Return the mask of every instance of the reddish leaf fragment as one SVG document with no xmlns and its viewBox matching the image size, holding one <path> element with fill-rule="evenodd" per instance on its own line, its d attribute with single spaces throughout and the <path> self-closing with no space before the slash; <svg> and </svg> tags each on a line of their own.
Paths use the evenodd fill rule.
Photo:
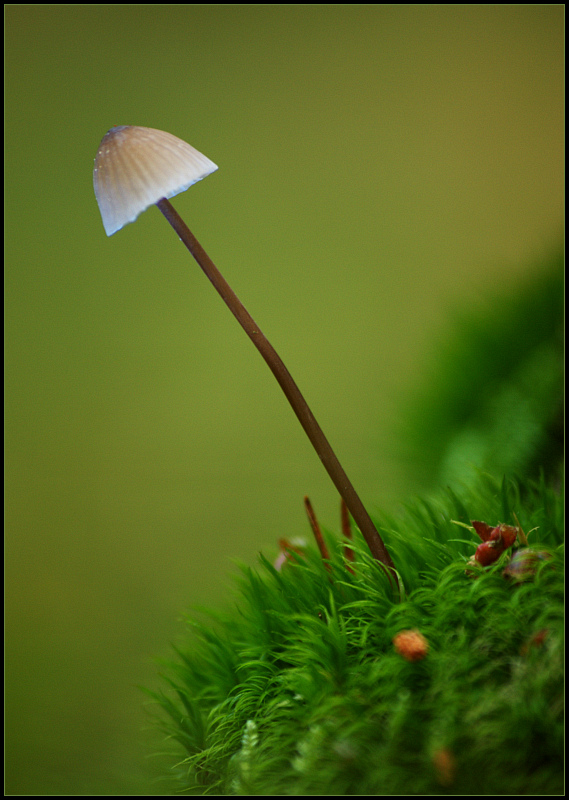
<svg viewBox="0 0 569 800">
<path fill-rule="evenodd" d="M 503 550 L 507 549 L 513 545 L 518 535 L 518 530 L 516 527 L 503 524 L 499 524 L 492 532 L 490 539 L 492 541 L 501 542 L 502 551 Z"/>
<path fill-rule="evenodd" d="M 484 522 L 476 521 L 472 521 L 472 524 L 480 538 L 482 539 L 482 544 L 477 547 L 474 557 L 482 566 L 487 566 L 495 562 L 503 552 L 513 545 L 518 535 L 518 530 L 516 527 L 503 524 L 499 524 L 493 527 Z"/>
<path fill-rule="evenodd" d="M 483 542 L 489 541 L 491 535 L 494 528 L 486 523 L 484 522 L 471 520 L 472 524 L 477 533 Z"/>
</svg>

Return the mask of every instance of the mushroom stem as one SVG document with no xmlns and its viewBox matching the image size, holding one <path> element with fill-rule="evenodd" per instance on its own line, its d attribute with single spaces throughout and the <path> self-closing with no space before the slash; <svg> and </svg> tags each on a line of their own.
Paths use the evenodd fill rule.
<svg viewBox="0 0 569 800">
<path fill-rule="evenodd" d="M 388 576 L 397 589 L 399 585 L 393 562 L 376 528 L 299 389 L 282 360 L 200 244 L 168 200 L 163 197 L 156 204 L 215 288 L 259 351 L 281 387 L 319 457 L 361 531 L 372 554 L 383 565 Z"/>
</svg>

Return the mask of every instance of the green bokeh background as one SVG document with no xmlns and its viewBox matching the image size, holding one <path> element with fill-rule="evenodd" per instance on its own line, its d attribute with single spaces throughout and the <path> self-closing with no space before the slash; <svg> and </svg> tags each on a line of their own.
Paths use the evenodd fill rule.
<svg viewBox="0 0 569 800">
<path fill-rule="evenodd" d="M 308 493 L 323 525 L 338 528 L 338 497 L 267 368 L 155 208 L 109 239 L 105 236 L 92 188 L 92 163 L 101 137 L 115 123 L 162 128 L 188 141 L 218 164 L 221 169 L 173 202 L 285 360 L 367 506 L 393 505 L 416 487 L 408 477 L 413 471 L 394 457 L 401 404 L 426 378 L 424 366 L 448 331 L 449 310 L 466 307 L 526 280 L 559 238 L 563 223 L 564 74 L 563 5 L 220 4 L 216 5 L 6 5 L 5 13 L 6 609 L 6 791 L 10 794 L 160 794 L 160 758 L 147 758 L 161 743 L 148 724 L 137 684 L 157 686 L 156 663 L 181 632 L 180 613 L 194 604 L 223 604 L 233 557 L 253 563 L 260 548 L 270 555 L 278 538 L 307 532 L 301 498 Z"/>
</svg>

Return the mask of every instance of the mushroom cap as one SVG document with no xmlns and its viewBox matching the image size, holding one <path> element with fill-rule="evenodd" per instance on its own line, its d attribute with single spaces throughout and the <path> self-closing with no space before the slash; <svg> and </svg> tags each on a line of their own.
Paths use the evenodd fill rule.
<svg viewBox="0 0 569 800">
<path fill-rule="evenodd" d="M 101 142 L 94 163 L 93 180 L 95 193 L 106 234 L 110 236 L 127 224 L 134 221 L 145 209 L 164 198 L 168 199 L 186 190 L 194 184 L 219 168 L 205 156 L 182 140 L 166 132 L 151 128 L 136 126 L 115 126 L 106 133 Z"/>
</svg>

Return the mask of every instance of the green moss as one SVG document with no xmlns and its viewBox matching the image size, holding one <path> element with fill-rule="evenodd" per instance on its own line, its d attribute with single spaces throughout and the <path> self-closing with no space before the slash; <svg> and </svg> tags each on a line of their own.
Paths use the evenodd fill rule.
<svg viewBox="0 0 569 800">
<path fill-rule="evenodd" d="M 419 502 L 381 529 L 397 563 L 403 563 L 404 600 L 393 597 L 383 572 L 367 553 L 363 540 L 355 539 L 356 560 L 348 571 L 341 544 L 329 537 L 330 571 L 312 548 L 278 572 L 262 556 L 260 569 L 243 568 L 237 610 L 191 625 L 191 643 L 170 670 L 169 681 L 177 700 L 166 694 L 156 697 L 170 716 L 167 733 L 180 744 L 183 755 L 175 771 L 182 790 L 193 793 L 230 794 L 555 794 L 563 790 L 563 576 L 561 507 L 557 495 L 543 485 L 499 485 L 482 476 L 475 495 L 461 500 L 449 493 L 429 503 Z M 452 522 L 463 515 L 498 522 L 505 501 L 526 529 L 537 528 L 529 537 L 531 546 L 549 554 L 529 581 L 515 583 L 503 576 L 506 554 L 491 568 L 469 575 L 465 564 L 480 540 Z M 397 653 L 391 640 L 401 630 L 419 628 L 430 647 L 424 660 L 409 663 Z M 449 777 L 436 766 L 442 751 L 454 761 Z"/>
<path fill-rule="evenodd" d="M 564 730 L 563 722 L 564 536 L 561 485 L 562 440 L 558 432 L 563 390 L 560 338 L 562 310 L 558 269 L 535 286 L 499 306 L 503 312 L 466 327 L 461 348 L 442 361 L 437 391 L 422 404 L 420 450 L 452 485 L 415 500 L 399 512 L 374 520 L 400 573 L 401 593 L 397 596 L 356 530 L 352 545 L 356 561 L 346 561 L 345 542 L 326 534 L 330 560 L 325 564 L 315 546 L 292 556 L 279 571 L 262 555 L 257 570 L 242 566 L 235 608 L 188 621 L 187 644 L 167 668 L 165 692 L 151 694 L 161 710 L 160 721 L 174 752 L 172 778 L 177 790 L 191 794 L 294 795 L 563 794 Z M 536 557 L 524 580 L 514 580 L 504 572 L 513 554 L 507 550 L 491 568 L 468 564 L 480 541 L 470 526 L 471 519 L 521 526 Z M 429 650 L 421 660 L 407 661 L 392 641 L 400 631 L 415 629 L 427 640 Z M 523 477 L 501 477 L 506 471 Z"/>
</svg>

